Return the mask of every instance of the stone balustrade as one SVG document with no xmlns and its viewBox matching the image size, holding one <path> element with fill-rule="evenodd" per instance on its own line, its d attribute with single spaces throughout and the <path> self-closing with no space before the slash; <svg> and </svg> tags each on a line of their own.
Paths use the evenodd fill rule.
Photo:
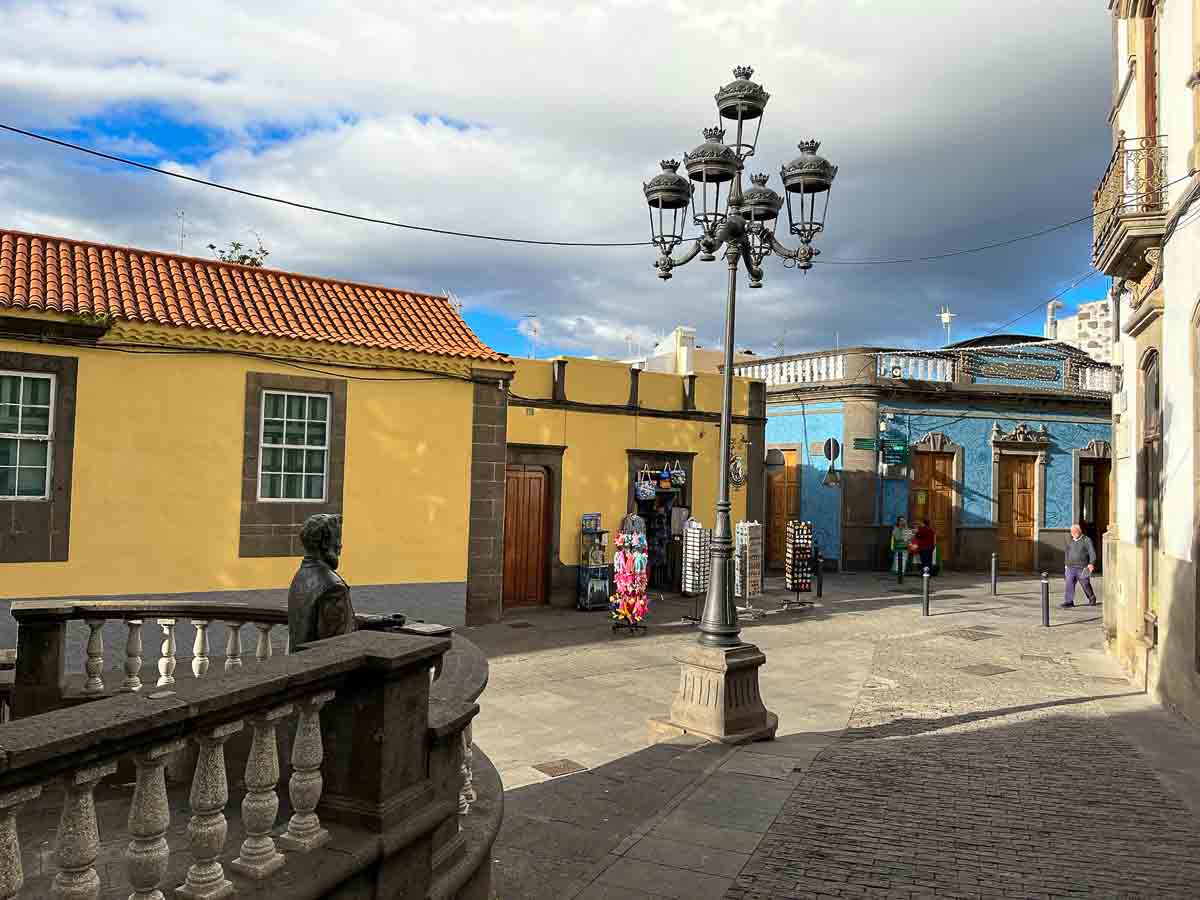
<svg viewBox="0 0 1200 900">
<path fill-rule="evenodd" d="M 931 356 L 902 353 L 879 353 L 878 358 L 878 377 L 890 379 L 935 382 L 954 382 L 956 377 L 955 359 L 951 357 Z"/>
<path fill-rule="evenodd" d="M 12 715 L 17 717 L 49 711 L 74 702 L 108 696 L 114 693 L 169 687 L 177 683 L 179 650 L 176 630 L 185 622 L 190 632 L 190 674 L 195 678 L 237 671 L 249 653 L 244 649 L 243 634 L 249 627 L 253 659 L 260 663 L 274 656 L 272 629 L 283 638 L 286 653 L 287 617 L 286 609 L 248 604 L 186 601 L 123 600 L 76 602 L 50 601 L 14 601 L 11 612 L 18 624 L 18 641 Z M 89 631 L 81 651 L 83 676 L 68 675 L 70 644 L 68 639 L 68 623 L 83 623 Z M 111 632 L 118 625 L 125 652 L 119 671 L 112 671 L 106 662 L 105 630 Z M 212 635 L 217 628 L 223 633 L 224 652 L 215 671 L 212 658 Z M 145 627 L 153 629 L 152 653 L 158 648 L 147 669 Z"/>
<path fill-rule="evenodd" d="M 845 380 L 847 376 L 847 355 L 843 353 L 825 353 L 769 358 L 758 362 L 746 362 L 735 365 L 734 372 L 736 376 L 764 381 L 769 387 L 821 383 Z"/>
<path fill-rule="evenodd" d="M 227 668 L 221 678 L 198 677 L 103 696 L 0 725 L 0 900 L 49 896 L 85 900 L 118 894 L 137 900 L 226 897 L 238 893 L 291 898 L 341 897 L 452 898 L 483 900 L 490 892 L 490 855 L 502 812 L 502 786 L 491 762 L 470 741 L 470 726 L 487 680 L 487 660 L 465 639 L 361 631 L 306 645 L 294 653 Z M 50 805 L 59 811 L 52 870 L 26 877 L 22 866 L 34 859 L 21 819 Z M 194 748 L 185 832 L 173 818 L 169 761 Z M 98 815 L 97 786 L 121 768 L 134 770 L 132 795 L 110 790 Z M 249 731 L 249 749 L 240 775 L 225 754 L 232 738 Z M 99 822 L 113 823 L 112 806 L 127 802 L 126 835 L 101 834 Z M 281 783 L 286 777 L 288 818 L 281 822 Z M 241 793 L 240 812 L 230 808 L 231 788 Z M 232 821 L 241 843 L 227 846 Z M 123 867 L 111 864 L 114 851 L 123 857 Z M 279 745 L 292 748 L 282 760 Z M 108 864 L 98 864 L 103 846 Z"/>
</svg>

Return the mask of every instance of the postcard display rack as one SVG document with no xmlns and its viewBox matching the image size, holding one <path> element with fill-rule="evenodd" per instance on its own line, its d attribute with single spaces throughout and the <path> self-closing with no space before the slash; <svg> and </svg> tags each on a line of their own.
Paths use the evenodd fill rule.
<svg viewBox="0 0 1200 900">
<path fill-rule="evenodd" d="M 812 601 L 799 599 L 802 593 L 811 593 L 813 588 L 816 564 L 815 546 L 811 522 L 792 520 L 787 522 L 786 535 L 785 582 L 787 590 L 795 595 L 795 600 L 785 600 L 783 608 L 800 607 L 811 605 Z"/>
<path fill-rule="evenodd" d="M 737 607 L 739 615 L 754 618 L 762 618 L 766 613 L 754 606 L 753 599 L 762 595 L 764 554 L 763 547 L 763 526 L 757 522 L 738 522 L 735 529 L 735 596 L 746 600 L 745 606 Z"/>
<path fill-rule="evenodd" d="M 582 518 L 578 575 L 577 608 L 588 611 L 592 610 L 609 609 L 612 594 L 613 574 L 612 566 L 606 562 L 609 532 L 601 528 L 600 514 L 585 514 Z"/>
</svg>

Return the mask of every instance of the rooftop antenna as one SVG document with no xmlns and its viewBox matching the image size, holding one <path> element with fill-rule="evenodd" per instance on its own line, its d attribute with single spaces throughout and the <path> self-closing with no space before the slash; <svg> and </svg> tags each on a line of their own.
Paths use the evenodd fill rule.
<svg viewBox="0 0 1200 900">
<path fill-rule="evenodd" d="M 949 346 L 951 342 L 951 331 L 952 321 L 956 316 L 947 305 L 942 305 L 939 310 L 938 317 L 945 330 L 946 337 L 944 345 Z"/>
<path fill-rule="evenodd" d="M 525 326 L 524 332 L 529 339 L 529 359 L 536 359 L 537 343 L 540 336 L 540 322 L 535 314 L 525 314 L 522 318 L 523 322 L 528 319 L 528 325 Z"/>
<path fill-rule="evenodd" d="M 178 253 L 183 256 L 185 239 L 188 235 L 185 229 L 186 219 L 186 211 L 182 210 L 177 212 L 177 216 L 179 223 Z"/>
</svg>

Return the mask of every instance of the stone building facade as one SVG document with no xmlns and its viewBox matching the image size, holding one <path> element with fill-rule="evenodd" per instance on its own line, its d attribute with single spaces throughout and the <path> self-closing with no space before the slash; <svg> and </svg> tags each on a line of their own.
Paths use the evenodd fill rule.
<svg viewBox="0 0 1200 900">
<path fill-rule="evenodd" d="M 1044 337 L 1057 340 L 1081 350 L 1098 362 L 1113 363 L 1117 335 L 1115 315 L 1115 304 L 1110 296 L 1099 300 L 1080 304 L 1071 316 L 1056 317 L 1056 311 L 1060 304 L 1056 301 L 1050 304 Z"/>
<path fill-rule="evenodd" d="M 1191 224 L 1200 208 L 1200 26 L 1200 0 L 1111 0 L 1114 70 L 1112 111 L 1113 156 L 1095 191 L 1094 265 L 1113 279 L 1112 292 L 1121 331 L 1116 359 L 1121 371 L 1121 388 L 1113 399 L 1115 502 L 1104 551 L 1110 563 L 1105 585 L 1104 622 L 1108 647 L 1154 696 L 1200 721 L 1200 604 L 1196 566 L 1200 520 L 1196 511 L 1200 473 L 1200 379 L 1197 372 L 1200 328 L 1200 232 Z"/>
</svg>

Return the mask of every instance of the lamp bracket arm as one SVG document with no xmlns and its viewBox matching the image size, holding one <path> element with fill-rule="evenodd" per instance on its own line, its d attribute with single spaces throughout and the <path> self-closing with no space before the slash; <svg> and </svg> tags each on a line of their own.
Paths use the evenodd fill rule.
<svg viewBox="0 0 1200 900">
<path fill-rule="evenodd" d="M 754 260 L 752 251 L 747 242 L 743 241 L 741 244 L 741 256 L 748 274 L 754 283 L 761 283 L 763 276 L 763 271 L 760 265 Z"/>
<path fill-rule="evenodd" d="M 802 242 L 800 247 L 793 250 L 778 240 L 776 236 L 768 231 L 764 230 L 763 237 L 770 245 L 773 252 L 781 258 L 793 262 L 797 268 L 806 270 L 811 268 L 813 258 L 821 252 L 808 242 Z"/>
<path fill-rule="evenodd" d="M 702 251 L 702 239 L 697 239 L 692 245 L 681 257 L 677 258 L 668 254 L 661 254 L 653 265 L 659 271 L 657 276 L 665 280 L 670 278 L 673 269 L 687 264 L 697 257 Z"/>
</svg>

